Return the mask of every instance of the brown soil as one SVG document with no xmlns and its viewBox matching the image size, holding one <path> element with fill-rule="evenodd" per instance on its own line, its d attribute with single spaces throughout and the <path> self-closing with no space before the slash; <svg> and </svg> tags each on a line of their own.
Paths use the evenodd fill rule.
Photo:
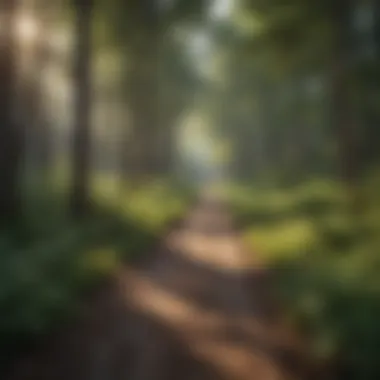
<svg viewBox="0 0 380 380">
<path fill-rule="evenodd" d="M 159 248 L 138 265 L 123 268 L 113 283 L 104 289 L 87 307 L 80 320 L 46 345 L 41 351 L 19 364 L 10 380 L 292 380 L 304 378 L 303 367 L 298 339 L 283 322 L 270 288 L 270 279 L 264 268 L 247 260 L 249 256 L 243 247 L 227 211 L 222 205 L 207 201 L 199 203 L 184 222 L 169 233 Z"/>
</svg>

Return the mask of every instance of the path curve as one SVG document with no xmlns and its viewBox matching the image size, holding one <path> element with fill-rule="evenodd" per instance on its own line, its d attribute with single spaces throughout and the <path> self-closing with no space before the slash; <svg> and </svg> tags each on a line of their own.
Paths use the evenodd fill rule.
<svg viewBox="0 0 380 380">
<path fill-rule="evenodd" d="M 280 380 L 295 379 L 293 359 L 287 354 L 295 344 L 280 321 L 279 312 L 275 309 L 265 271 L 248 261 L 228 211 L 221 203 L 208 198 L 200 201 L 183 223 L 168 234 L 161 247 L 138 266 L 123 269 L 113 284 L 102 292 L 90 305 L 76 326 L 69 328 L 37 355 L 21 363 L 10 380 L 210 380 Z"/>
</svg>

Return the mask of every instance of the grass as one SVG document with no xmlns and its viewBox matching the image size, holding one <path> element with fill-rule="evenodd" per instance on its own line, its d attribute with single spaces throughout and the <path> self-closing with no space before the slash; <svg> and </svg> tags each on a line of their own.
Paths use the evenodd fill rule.
<svg viewBox="0 0 380 380">
<path fill-rule="evenodd" d="M 54 180 L 52 183 L 31 182 L 25 190 L 25 216 L 23 224 L 19 229 L 0 236 L 0 307 L 1 311 L 0 332 L 0 373 L 5 370 L 13 358 L 30 349 L 39 338 L 51 331 L 75 315 L 86 292 L 116 272 L 125 262 L 148 251 L 157 241 L 173 219 L 181 217 L 190 199 L 188 190 L 181 189 L 164 180 L 153 182 L 135 191 L 132 186 L 126 186 L 122 191 L 117 191 L 111 186 L 106 186 L 110 179 L 98 177 L 93 185 L 93 214 L 80 224 L 71 222 L 67 215 L 67 192 L 64 182 Z"/>
<path fill-rule="evenodd" d="M 341 184 L 330 181 L 316 180 L 297 187 L 282 189 L 256 189 L 251 185 L 231 187 L 229 194 L 237 218 L 243 226 L 243 237 L 249 245 L 276 274 L 278 292 L 288 306 L 289 317 L 310 336 L 313 353 L 318 360 L 335 360 L 336 367 L 342 368 L 347 372 L 336 379 L 373 380 L 380 378 L 380 366 L 377 361 L 380 356 L 380 255 L 380 184 L 379 177 L 373 176 L 366 179 L 359 188 L 365 202 L 360 213 L 353 215 L 350 210 L 348 193 Z"/>
</svg>

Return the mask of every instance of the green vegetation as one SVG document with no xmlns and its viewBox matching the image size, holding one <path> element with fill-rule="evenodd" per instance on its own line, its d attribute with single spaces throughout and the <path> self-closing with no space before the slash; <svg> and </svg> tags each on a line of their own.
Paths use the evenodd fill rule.
<svg viewBox="0 0 380 380">
<path fill-rule="evenodd" d="M 147 184 L 138 191 L 126 188 L 119 196 L 107 194 L 106 179 L 97 180 L 105 190 L 101 192 L 95 185 L 92 214 L 80 223 L 71 222 L 67 214 L 65 193 L 61 187 L 51 185 L 47 188 L 35 184 L 28 189 L 24 224 L 18 229 L 4 235 L 0 243 L 0 274 L 1 278 L 0 301 L 1 316 L 0 329 L 0 370 L 9 363 L 10 359 L 29 347 L 40 337 L 58 327 L 70 318 L 75 316 L 86 294 L 121 269 L 123 263 L 149 251 L 172 221 L 182 215 L 189 200 L 189 192 L 185 190 L 173 190 L 174 186 L 162 180 Z"/>
<path fill-rule="evenodd" d="M 310 335 L 316 357 L 325 360 L 337 360 L 336 365 L 342 365 L 351 375 L 350 379 L 374 379 L 380 376 L 377 360 L 380 353 L 379 343 L 380 337 L 380 281 L 379 277 L 380 257 L 380 210 L 378 177 L 371 176 L 359 189 L 367 203 L 358 214 L 353 214 L 350 210 L 347 193 L 338 183 L 326 181 L 314 181 L 298 187 L 271 189 L 255 189 L 251 184 L 231 189 L 229 194 L 238 219 L 243 224 L 243 235 L 250 248 L 276 273 L 277 288 L 286 305 L 290 307 L 289 318 Z"/>
<path fill-rule="evenodd" d="M 380 334 L 377 322 L 380 313 L 377 304 L 380 283 L 377 279 L 380 219 L 380 176 L 364 174 L 370 167 L 379 167 L 380 115 L 380 3 L 375 1 L 233 0 L 100 0 L 26 1 L 6 0 L 7 5 L 0 8 L 1 29 L 10 32 L 0 33 L 0 312 L 0 359 L 5 363 L 30 340 L 58 325 L 58 321 L 74 313 L 82 293 L 119 269 L 120 263 L 146 251 L 173 218 L 180 215 L 188 201 L 188 191 L 166 180 L 146 182 L 147 178 L 180 178 L 182 182 L 225 178 L 238 183 L 255 179 L 255 183 L 233 188 L 230 195 L 240 222 L 245 226 L 244 239 L 272 266 L 286 302 L 292 306 L 292 318 L 309 328 L 314 338 L 316 355 L 342 358 L 355 380 L 377 380 Z M 46 172 L 62 178 L 58 165 L 66 166 L 70 177 L 48 182 Z M 269 180 L 283 183 L 278 189 L 262 185 Z M 44 182 L 24 180 L 37 173 L 44 177 Z M 318 180 L 337 175 L 343 182 Z"/>
</svg>

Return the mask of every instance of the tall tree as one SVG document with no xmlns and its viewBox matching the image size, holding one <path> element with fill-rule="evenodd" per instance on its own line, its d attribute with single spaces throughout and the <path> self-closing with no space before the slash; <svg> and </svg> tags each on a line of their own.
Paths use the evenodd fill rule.
<svg viewBox="0 0 380 380">
<path fill-rule="evenodd" d="M 88 210 L 89 206 L 90 159 L 91 141 L 91 85 L 92 40 L 92 25 L 94 6 L 94 0 L 73 0 L 73 6 L 75 17 L 75 30 L 76 46 L 74 54 L 74 108 L 73 149 L 72 164 L 73 180 L 71 198 L 71 208 L 72 214 L 76 217 L 84 216 Z"/>
<path fill-rule="evenodd" d="M 343 0 L 333 0 L 330 6 L 331 7 L 332 35 L 331 74 L 330 80 L 331 84 L 332 117 L 333 125 L 338 143 L 341 169 L 343 178 L 348 181 L 353 180 L 357 174 L 358 165 L 356 132 L 357 126 L 357 118 L 354 111 L 352 99 L 353 47 L 352 21 L 353 7 L 353 1 Z"/>
<path fill-rule="evenodd" d="M 176 27 L 188 24 L 189 19 L 193 22 L 193 15 L 200 16 L 203 0 L 198 0 L 190 2 L 182 0 L 164 2 L 156 0 L 131 0 L 127 2 L 116 0 L 109 7 L 110 1 L 99 2 L 102 7 L 102 13 L 108 20 L 112 20 L 114 33 L 111 37 L 124 54 L 126 63 L 125 78 L 125 85 L 132 132 L 124 157 L 127 175 L 131 175 L 131 166 L 137 177 L 170 173 L 174 147 L 175 127 L 180 116 L 191 99 L 190 94 L 196 83 L 190 67 L 183 57 L 183 43 L 176 40 L 177 34 L 172 32 Z"/>
<path fill-rule="evenodd" d="M 3 0 L 0 4 L 1 30 L 0 33 L 0 140 L 0 228 L 4 228 L 9 224 L 17 221 L 18 216 L 20 209 L 20 197 L 18 181 L 22 150 L 22 140 L 21 129 L 16 126 L 14 115 L 14 92 L 16 77 L 16 14 L 18 7 L 17 0 Z"/>
<path fill-rule="evenodd" d="M 355 0 L 314 1 L 290 0 L 247 0 L 243 3 L 246 11 L 244 17 L 250 17 L 251 32 L 245 34 L 245 50 L 241 56 L 251 60 L 266 62 L 258 71 L 257 76 L 269 76 L 282 88 L 288 87 L 289 95 L 300 87 L 307 86 L 312 78 L 318 77 L 324 81 L 323 96 L 329 99 L 330 127 L 337 149 L 338 171 L 345 180 L 350 181 L 356 177 L 359 165 L 357 151 L 358 116 L 355 107 L 355 101 L 352 97 L 355 62 L 354 58 L 352 21 Z M 303 108 L 303 97 L 310 96 L 306 93 L 296 101 L 300 110 L 295 107 L 288 124 L 298 124 L 303 133 L 305 124 L 299 119 Z M 287 78 L 296 77 L 301 78 L 289 86 Z M 297 142 L 302 134 L 296 132 L 292 141 Z M 267 127 L 274 128 L 276 123 L 272 121 Z M 275 119 L 282 119 L 276 114 Z M 268 113 L 274 115 L 274 106 L 273 111 Z M 283 119 L 280 124 L 285 124 Z M 270 136 L 269 141 L 274 140 Z M 282 133 L 279 128 L 278 133 Z"/>
<path fill-rule="evenodd" d="M 29 147 L 30 154 L 26 153 L 28 161 L 33 169 L 45 174 L 51 162 L 51 129 L 46 116 L 43 82 L 44 80 L 44 72 L 48 66 L 51 55 L 49 41 L 53 18 L 58 13 L 57 4 L 47 0 L 37 0 L 31 7 L 29 11 L 39 22 L 33 40 L 32 53 L 28 60 L 28 72 L 23 79 L 23 85 L 24 105 L 23 109 L 24 121 L 30 127 L 25 131 L 27 140 L 26 151 Z"/>
</svg>

